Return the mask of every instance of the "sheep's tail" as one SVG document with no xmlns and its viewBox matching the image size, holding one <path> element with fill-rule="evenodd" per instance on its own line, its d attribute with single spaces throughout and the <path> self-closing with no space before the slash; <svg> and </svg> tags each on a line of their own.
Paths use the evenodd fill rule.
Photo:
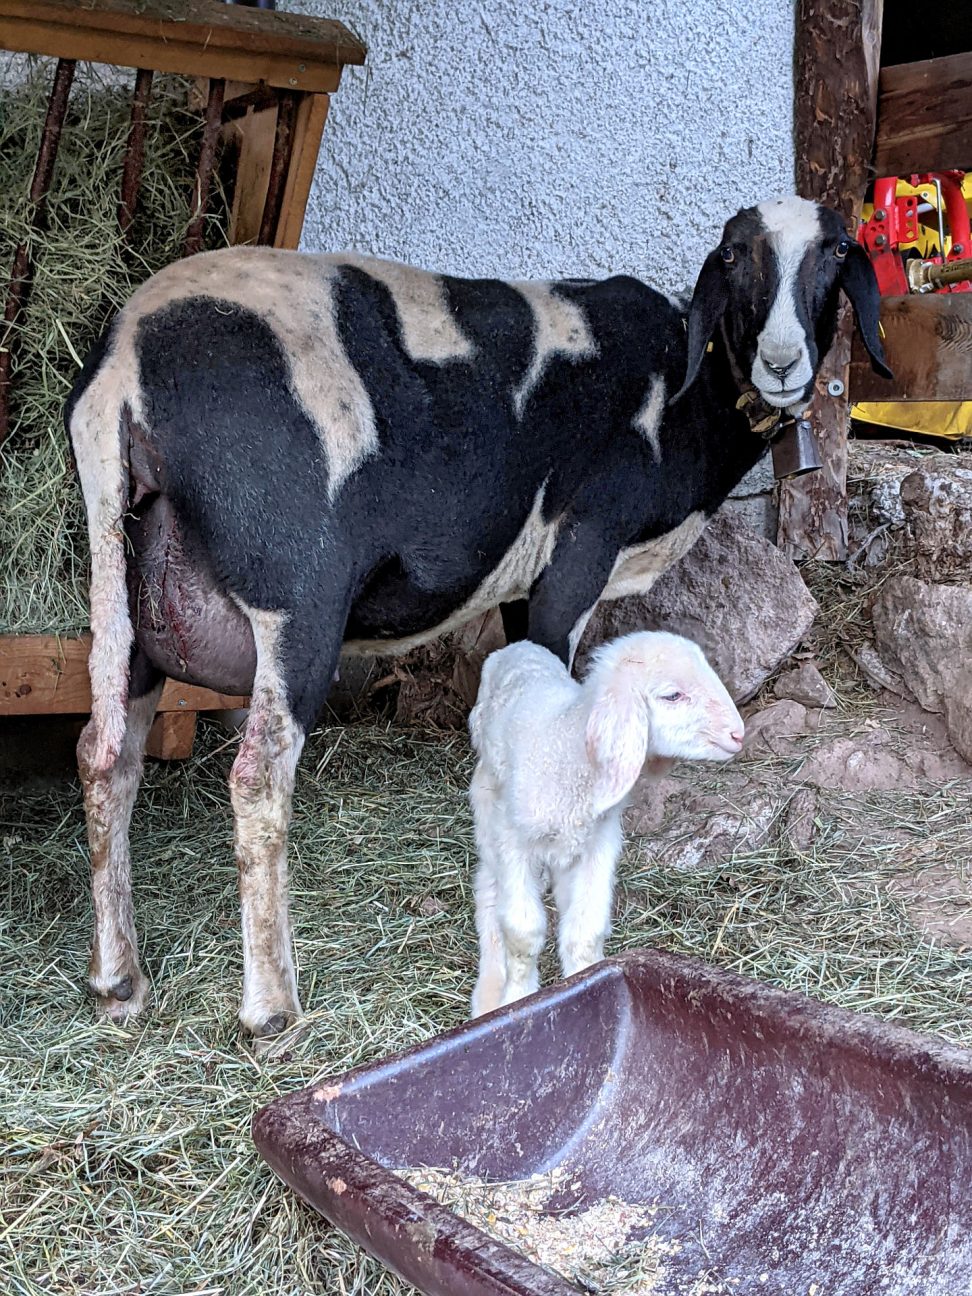
<svg viewBox="0 0 972 1296">
<path fill-rule="evenodd" d="M 99 345 L 86 364 L 68 402 L 64 415 L 85 500 L 91 556 L 90 617 L 92 640 L 88 666 L 91 688 L 91 723 L 85 739 L 85 761 L 96 770 L 107 770 L 116 762 L 125 738 L 131 654 L 134 634 L 128 603 L 124 518 L 129 502 L 127 451 L 123 442 L 123 418 L 136 397 L 130 376 L 134 371 L 109 350 L 110 336 Z"/>
</svg>

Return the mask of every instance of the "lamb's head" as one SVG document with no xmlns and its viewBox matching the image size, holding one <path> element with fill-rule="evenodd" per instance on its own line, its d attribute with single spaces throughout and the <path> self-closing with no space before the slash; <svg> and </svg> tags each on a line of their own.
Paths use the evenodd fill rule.
<svg viewBox="0 0 972 1296">
<path fill-rule="evenodd" d="M 833 340 L 840 290 L 844 292 L 853 306 L 858 329 L 876 372 L 890 378 L 878 331 L 879 289 L 866 251 L 849 236 L 843 218 L 834 210 L 794 196 L 773 199 L 740 211 L 726 223 L 719 247 L 707 256 L 695 288 L 688 318 L 688 355 L 683 393 L 695 379 L 708 343 L 720 326 L 740 384 L 751 383 L 768 405 L 797 415 L 807 406 L 818 366 Z"/>
<path fill-rule="evenodd" d="M 678 635 L 661 632 L 635 632 L 599 647 L 583 687 L 591 699 L 586 731 L 586 752 L 595 770 L 600 802 L 605 808 L 622 800 L 633 787 L 647 756 L 716 761 L 725 761 L 742 749 L 744 724 L 729 694 L 697 645 Z"/>
</svg>

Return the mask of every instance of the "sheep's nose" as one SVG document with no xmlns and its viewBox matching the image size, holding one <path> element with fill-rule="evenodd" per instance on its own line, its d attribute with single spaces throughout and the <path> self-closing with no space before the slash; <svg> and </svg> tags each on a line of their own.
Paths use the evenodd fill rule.
<svg viewBox="0 0 972 1296">
<path fill-rule="evenodd" d="M 732 743 L 736 745 L 737 749 L 742 749 L 744 738 L 744 733 L 741 728 L 731 731 L 729 736 Z"/>
<path fill-rule="evenodd" d="M 785 376 L 794 366 L 800 358 L 800 353 L 798 348 L 776 346 L 765 342 L 761 347 L 759 353 L 761 359 L 768 369 L 781 378 Z"/>
</svg>

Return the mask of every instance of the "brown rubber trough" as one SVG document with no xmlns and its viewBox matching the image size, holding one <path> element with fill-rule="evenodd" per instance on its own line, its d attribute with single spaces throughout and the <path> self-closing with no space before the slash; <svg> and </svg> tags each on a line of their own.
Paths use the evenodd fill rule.
<svg viewBox="0 0 972 1296">
<path fill-rule="evenodd" d="M 606 1195 L 660 1205 L 658 1233 L 680 1242 L 657 1296 L 689 1296 L 703 1274 L 712 1276 L 707 1291 L 772 1296 L 968 1296 L 972 1291 L 972 1053 L 727 973 L 690 958 L 639 951 L 603 963 L 549 990 L 390 1059 L 274 1101 L 255 1115 L 253 1133 L 262 1156 L 308 1203 L 427 1296 L 576 1296 L 578 1288 L 531 1264 L 392 1175 L 391 1168 L 456 1165 L 474 1176 L 513 1180 L 562 1165 L 582 1188 L 554 1199 L 556 1208 L 582 1207 Z"/>
</svg>

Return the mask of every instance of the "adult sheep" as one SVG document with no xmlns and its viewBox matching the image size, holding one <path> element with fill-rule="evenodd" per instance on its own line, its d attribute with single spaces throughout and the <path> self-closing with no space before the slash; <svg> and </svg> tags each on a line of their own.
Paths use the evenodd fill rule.
<svg viewBox="0 0 972 1296">
<path fill-rule="evenodd" d="M 840 288 L 849 296 L 874 367 L 887 374 L 877 333 L 878 294 L 870 264 L 836 212 L 790 196 L 745 209 L 728 221 L 719 247 L 705 259 L 688 311 L 632 277 L 549 283 L 458 280 L 368 258 L 237 248 L 202 254 L 166 268 L 138 289 L 87 361 L 65 411 L 87 509 L 91 547 L 92 715 L 78 746 L 90 844 L 95 924 L 89 979 L 101 1009 L 118 1021 L 145 1005 L 148 985 L 139 965 L 131 894 L 128 831 L 147 734 L 165 676 L 231 693 L 252 692 L 251 712 L 230 778 L 244 938 L 243 1024 L 256 1035 L 274 1034 L 299 1012 L 288 912 L 286 842 L 295 769 L 304 738 L 324 703 L 342 650 L 407 649 L 500 602 L 528 599 L 528 637 L 568 662 L 595 601 L 642 587 L 689 549 L 708 518 L 766 449 L 776 414 L 801 410 L 833 333 Z M 736 402 L 754 389 L 760 399 L 741 413 Z"/>
</svg>

